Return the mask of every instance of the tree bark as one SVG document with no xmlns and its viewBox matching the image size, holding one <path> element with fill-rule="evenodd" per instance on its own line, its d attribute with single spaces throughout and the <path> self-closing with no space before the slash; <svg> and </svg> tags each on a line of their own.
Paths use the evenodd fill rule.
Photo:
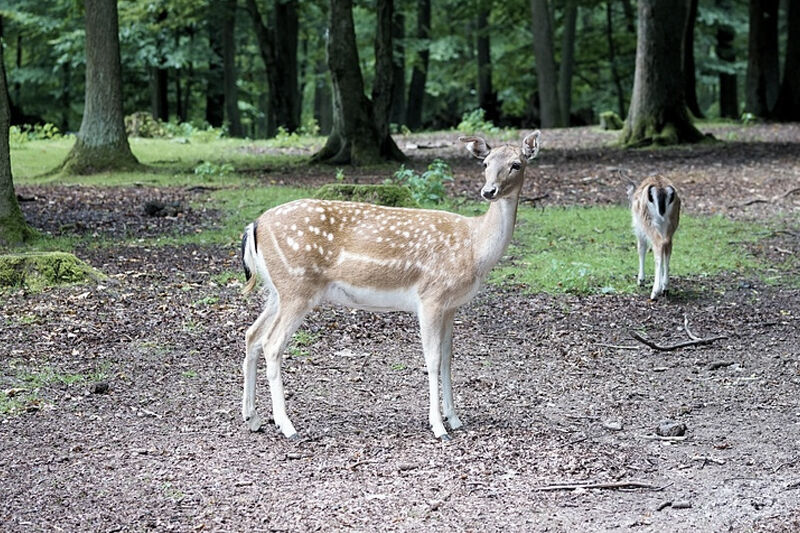
<svg viewBox="0 0 800 533">
<path fill-rule="evenodd" d="M 791 0 L 788 4 L 787 19 L 787 39 L 783 77 L 778 98 L 773 114 L 773 118 L 780 121 L 800 121 L 800 2 Z"/>
<path fill-rule="evenodd" d="M 159 36 L 156 39 L 156 43 L 159 65 L 150 67 L 151 103 L 151 113 L 154 118 L 165 122 L 169 120 L 168 93 L 168 73 L 167 69 L 162 67 L 164 60 L 162 53 L 163 42 L 159 32 Z M 156 25 L 160 27 L 167 18 L 167 10 L 160 10 L 156 18 Z"/>
<path fill-rule="evenodd" d="M 490 39 L 490 30 L 488 22 L 491 6 L 491 2 L 481 1 L 479 5 L 477 19 L 477 40 L 476 38 L 478 77 L 478 99 L 479 107 L 485 111 L 485 118 L 493 123 L 499 120 L 499 107 L 496 94 L 493 89 L 492 80 L 491 46 Z"/>
<path fill-rule="evenodd" d="M 616 58 L 616 48 L 613 36 L 613 20 L 611 2 L 606 3 L 606 33 L 608 44 L 610 69 L 617 99 L 618 111 L 620 117 L 625 117 L 625 93 L 623 89 Z"/>
<path fill-rule="evenodd" d="M 365 94 L 363 80 L 359 64 L 352 13 L 352 0 L 329 0 L 329 37 L 327 45 L 327 54 L 333 89 L 333 127 L 325 146 L 312 157 L 312 162 L 322 162 L 334 164 L 373 164 L 388 159 L 400 160 L 405 157 L 388 134 L 382 138 L 378 135 L 372 102 Z"/>
<path fill-rule="evenodd" d="M 0 247 L 6 247 L 23 241 L 33 236 L 33 232 L 28 227 L 18 204 L 14 188 L 11 169 L 9 139 L 10 117 L 10 111 L 8 90 L 5 72 L 2 41 L 0 41 Z"/>
<path fill-rule="evenodd" d="M 719 72 L 720 117 L 738 119 L 739 113 L 737 78 L 736 74 L 724 72 Z M 717 26 L 716 39 L 716 54 L 720 61 L 730 64 L 732 70 L 736 59 L 734 41 L 736 34 L 732 25 L 722 23 Z M 732 8 L 730 0 L 717 0 L 716 5 L 725 12 Z"/>
<path fill-rule="evenodd" d="M 540 108 L 541 126 L 545 128 L 563 127 L 558 95 L 558 84 L 554 54 L 552 24 L 547 0 L 531 0 L 532 25 L 533 29 L 533 44 L 536 66 Z"/>
<path fill-rule="evenodd" d="M 779 0 L 750 0 L 749 13 L 748 62 L 746 80 L 746 100 L 745 111 L 761 118 L 767 118 L 777 99 L 779 86 L 778 35 L 778 12 Z"/>
<path fill-rule="evenodd" d="M 224 101 L 228 127 L 228 134 L 233 137 L 243 137 L 244 133 L 241 121 L 238 105 L 238 96 L 237 75 L 235 57 L 236 50 L 235 43 L 235 25 L 237 5 L 238 0 L 225 0 L 223 8 L 222 41 L 223 48 L 222 53 L 224 77 Z"/>
<path fill-rule="evenodd" d="M 562 45 L 562 54 L 559 72 L 558 84 L 559 106 L 561 113 L 561 121 L 564 126 L 570 126 L 572 80 L 574 64 L 574 50 L 578 8 L 576 0 L 567 0 L 564 10 L 564 23 Z"/>
<path fill-rule="evenodd" d="M 270 130 L 280 126 L 291 132 L 296 130 L 300 124 L 300 108 L 299 104 L 297 55 L 298 45 L 298 0 L 276 1 L 270 14 L 270 25 L 265 25 L 255 0 L 246 0 L 246 5 L 252 19 L 262 58 L 265 66 L 269 89 L 269 102 Z M 273 136 L 275 131 L 268 131 L 268 136 Z"/>
<path fill-rule="evenodd" d="M 333 115 L 332 106 L 332 96 L 327 65 L 321 61 L 317 66 L 316 73 L 316 82 L 314 96 L 314 115 L 320 128 L 320 133 L 324 135 L 330 134 L 332 130 Z"/>
<path fill-rule="evenodd" d="M 405 64 L 405 49 L 402 41 L 405 37 L 405 15 L 399 10 L 395 10 L 392 27 L 392 35 L 394 51 L 393 57 L 392 88 L 392 99 L 390 123 L 398 124 L 405 124 L 406 118 L 406 103 L 405 99 L 406 91 Z"/>
<path fill-rule="evenodd" d="M 383 140 L 390 139 L 390 119 L 391 111 L 394 67 L 393 62 L 392 22 L 394 9 L 394 0 L 378 0 L 377 5 L 376 35 L 374 44 L 375 62 L 375 74 L 372 91 L 372 101 L 375 127 L 379 139 Z M 383 153 L 389 148 L 381 146 L 379 150 Z"/>
<path fill-rule="evenodd" d="M 206 77 L 206 87 L 205 120 L 213 127 L 221 127 L 224 122 L 225 101 L 223 55 L 223 20 L 225 16 L 225 6 L 223 6 L 222 19 L 216 6 L 209 6 L 206 22 L 210 53 L 208 57 L 208 71 Z"/>
<path fill-rule="evenodd" d="M 412 130 L 419 129 L 422 125 L 422 115 L 429 58 L 428 46 L 424 46 L 417 52 L 409 88 L 406 111 L 406 125 Z M 431 0 L 417 0 L 417 27 L 416 38 L 420 41 L 427 42 L 430 38 L 431 6 Z"/>
<path fill-rule="evenodd" d="M 692 124 L 686 109 L 682 76 L 675 74 L 681 71 L 682 52 L 679 46 L 675 46 L 675 35 L 682 35 L 686 17 L 686 0 L 639 0 L 636 60 L 632 99 L 620 141 L 627 146 L 640 146 L 652 144 L 671 144 L 700 141 L 704 137 Z"/>
<path fill-rule="evenodd" d="M 86 69 L 85 104 L 82 122 L 73 147 L 60 167 L 61 172 L 75 174 L 85 174 L 118 169 L 132 169 L 138 167 L 139 163 L 132 153 L 126 135 L 123 116 L 121 70 L 116 0 L 85 0 L 86 26 Z"/>
<path fill-rule="evenodd" d="M 696 93 L 696 76 L 694 54 L 694 33 L 698 7 L 698 0 L 688 0 L 687 20 L 684 27 L 683 38 L 683 58 L 682 67 L 684 83 L 684 90 L 688 109 L 696 118 L 703 118 L 704 116 L 699 106 Z"/>
</svg>

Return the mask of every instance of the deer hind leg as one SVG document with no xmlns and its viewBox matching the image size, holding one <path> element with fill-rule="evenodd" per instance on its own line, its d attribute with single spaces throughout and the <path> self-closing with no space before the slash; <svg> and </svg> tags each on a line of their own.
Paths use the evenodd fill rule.
<svg viewBox="0 0 800 533">
<path fill-rule="evenodd" d="M 261 426 L 261 420 L 255 410 L 255 393 L 257 364 L 259 353 L 262 349 L 262 342 L 274 323 L 275 315 L 277 311 L 277 302 L 275 296 L 270 296 L 265 308 L 256 320 L 246 332 L 246 353 L 243 363 L 243 371 L 244 381 L 242 407 L 242 416 L 251 431 L 258 431 Z"/>
<path fill-rule="evenodd" d="M 664 244 L 663 250 L 664 258 L 662 262 L 663 273 L 662 276 L 662 294 L 667 295 L 669 287 L 669 276 L 670 262 L 672 247 L 672 241 Z"/>
<path fill-rule="evenodd" d="M 442 328 L 442 338 L 440 374 L 442 387 L 442 394 L 443 416 L 452 430 L 460 428 L 463 425 L 456 414 L 453 400 L 451 368 L 452 352 L 453 322 L 455 314 L 455 309 L 445 313 Z"/>
<path fill-rule="evenodd" d="M 661 295 L 663 288 L 663 270 L 664 250 L 663 246 L 657 245 L 653 246 L 655 269 L 655 273 L 654 282 L 650 298 L 651 300 L 655 300 Z"/>
<path fill-rule="evenodd" d="M 437 308 L 422 309 L 419 313 L 419 318 L 423 351 L 428 374 L 430 403 L 429 408 L 429 422 L 436 437 L 446 441 L 450 438 L 445 430 L 439 403 L 439 376 L 441 368 L 442 358 L 443 333 L 444 329 L 442 312 Z"/>
<path fill-rule="evenodd" d="M 281 302 L 278 313 L 267 339 L 263 344 L 263 350 L 267 365 L 267 375 L 271 396 L 274 422 L 286 437 L 293 438 L 297 433 L 286 412 L 284 387 L 281 374 L 282 355 L 287 343 L 302 322 L 305 316 L 312 306 L 304 298 L 302 302 L 296 301 L 287 303 Z"/>
<path fill-rule="evenodd" d="M 645 274 L 644 270 L 645 264 L 645 259 L 648 248 L 647 240 L 645 236 L 637 234 L 637 247 L 639 263 L 639 268 L 637 278 L 637 282 L 639 286 L 643 285 L 645 278 Z"/>
</svg>

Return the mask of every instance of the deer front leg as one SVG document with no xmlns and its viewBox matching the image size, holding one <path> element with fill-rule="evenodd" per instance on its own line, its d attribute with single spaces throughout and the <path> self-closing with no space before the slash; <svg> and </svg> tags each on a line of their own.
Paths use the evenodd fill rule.
<svg viewBox="0 0 800 533">
<path fill-rule="evenodd" d="M 637 279 L 637 282 L 639 286 L 643 285 L 645 278 L 645 259 L 648 247 L 646 238 L 641 235 L 637 235 L 637 247 L 639 263 L 639 267 Z"/>
<path fill-rule="evenodd" d="M 442 339 L 440 375 L 442 387 L 442 396 L 443 416 L 452 430 L 460 428 L 462 424 L 455 412 L 453 397 L 451 368 L 452 352 L 453 323 L 455 314 L 455 309 L 445 313 L 443 322 Z"/>
<path fill-rule="evenodd" d="M 667 295 L 669 287 L 669 274 L 670 262 L 672 246 L 672 242 L 668 242 L 664 244 L 663 251 L 664 257 L 662 265 L 663 270 L 662 283 L 662 294 Z"/>
<path fill-rule="evenodd" d="M 427 369 L 429 385 L 429 422 L 436 437 L 446 441 L 450 439 L 444 427 L 442 416 L 439 405 L 439 374 L 441 370 L 443 334 L 444 329 L 442 311 L 437 308 L 425 308 L 423 303 L 423 308 L 419 313 L 420 327 L 423 351 Z"/>
</svg>

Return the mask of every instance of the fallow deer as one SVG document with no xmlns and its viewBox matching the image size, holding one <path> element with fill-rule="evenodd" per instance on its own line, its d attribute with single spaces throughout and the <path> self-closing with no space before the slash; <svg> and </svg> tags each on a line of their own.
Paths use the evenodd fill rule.
<svg viewBox="0 0 800 533">
<path fill-rule="evenodd" d="M 246 354 L 243 365 L 244 379 L 242 415 L 250 430 L 258 430 L 262 424 L 255 410 L 256 365 L 260 350 L 265 354 L 274 421 L 286 437 L 295 437 L 296 431 L 287 415 L 280 367 L 285 346 L 307 313 L 319 303 L 328 302 L 366 310 L 415 312 L 418 317 L 429 384 L 429 422 L 436 438 L 449 440 L 439 403 L 439 377 L 441 381 L 443 416 L 452 430 L 463 426 L 454 409 L 451 374 L 453 320 L 457 308 L 472 299 L 490 270 L 500 260 L 512 236 L 526 165 L 538 155 L 540 131 L 527 135 L 519 148 L 506 145 L 492 149 L 481 137 L 460 137 L 469 152 L 483 161 L 485 182 L 480 195 L 491 203 L 484 215 L 470 218 L 444 211 L 385 207 L 360 203 L 306 199 L 294 201 L 268 210 L 246 228 L 242 240 L 242 255 L 247 281 L 243 292 L 252 291 L 259 278 L 269 292 L 265 308 L 246 333 Z"/>
<path fill-rule="evenodd" d="M 630 182 L 627 190 L 631 205 L 634 232 L 637 238 L 637 245 L 639 260 L 639 270 L 637 280 L 640 287 L 644 282 L 644 263 L 648 246 L 652 247 L 655 266 L 654 282 L 651 293 L 650 299 L 654 300 L 663 294 L 667 295 L 669 280 L 669 266 L 672 249 L 673 236 L 679 224 L 681 203 L 674 185 L 664 176 L 652 176 L 643 180 L 638 186 Z"/>
</svg>

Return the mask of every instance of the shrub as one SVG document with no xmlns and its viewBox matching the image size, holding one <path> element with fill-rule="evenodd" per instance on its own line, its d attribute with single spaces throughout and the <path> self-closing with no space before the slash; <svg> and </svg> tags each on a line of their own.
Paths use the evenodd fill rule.
<svg viewBox="0 0 800 533">
<path fill-rule="evenodd" d="M 124 118 L 126 132 L 129 137 L 156 138 L 163 138 L 169 136 L 163 123 L 153 117 L 150 113 L 140 111 L 127 116 Z"/>
<path fill-rule="evenodd" d="M 235 169 L 233 165 L 229 163 L 224 163 L 218 164 L 206 161 L 194 168 L 194 174 L 199 176 L 210 177 L 223 176 L 232 173 Z"/>
<path fill-rule="evenodd" d="M 413 198 L 411 192 L 407 187 L 389 183 L 381 184 L 354 184 L 332 183 L 321 187 L 314 193 L 313 197 L 325 200 L 339 200 L 364 202 L 393 207 L 419 207 Z"/>
<path fill-rule="evenodd" d="M 473 134 L 481 132 L 485 134 L 498 134 L 501 132 L 500 128 L 496 127 L 492 122 L 485 119 L 485 110 L 478 108 L 474 110 L 463 114 L 462 117 L 462 121 L 457 125 L 457 131 L 469 134 Z"/>
<path fill-rule="evenodd" d="M 602 129 L 607 130 L 618 130 L 622 129 L 624 125 L 622 120 L 615 112 L 611 111 L 606 111 L 601 113 L 600 114 L 600 125 Z"/>
<path fill-rule="evenodd" d="M 408 169 L 402 166 L 387 183 L 393 183 L 406 186 L 411 191 L 411 195 L 418 204 L 437 203 L 441 203 L 446 197 L 445 182 L 453 182 L 452 172 L 448 164 L 440 159 L 436 159 L 429 165 L 427 170 L 421 175 L 415 173 L 412 169 Z"/>
</svg>

